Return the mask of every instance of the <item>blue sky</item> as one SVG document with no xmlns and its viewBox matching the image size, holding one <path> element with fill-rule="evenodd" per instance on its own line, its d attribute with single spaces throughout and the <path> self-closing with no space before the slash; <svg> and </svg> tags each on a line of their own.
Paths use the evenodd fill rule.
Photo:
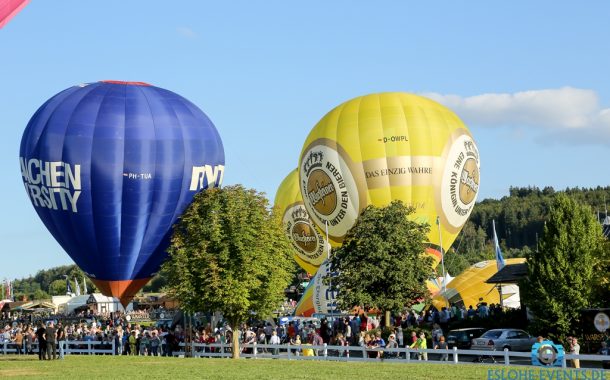
<svg viewBox="0 0 610 380">
<path fill-rule="evenodd" d="M 106 79 L 142 81 L 172 90 L 196 103 L 214 122 L 225 144 L 226 164 L 225 184 L 241 183 L 265 192 L 272 199 L 281 180 L 296 166 L 302 143 L 309 131 L 326 112 L 347 99 L 372 92 L 401 91 L 426 94 L 451 107 L 470 127 L 482 155 L 480 199 L 506 196 L 509 186 L 589 187 L 609 184 L 607 162 L 610 151 L 610 31 L 608 2 L 530 1 L 495 2 L 485 1 L 313 1 L 305 2 L 269 1 L 264 2 L 144 1 L 34 1 L 0 31 L 0 158 L 4 174 L 1 197 L 6 201 L 0 231 L 2 242 L 0 278 L 21 277 L 52 266 L 72 263 L 40 222 L 23 189 L 18 160 L 20 137 L 30 117 L 47 98 L 72 85 Z"/>
</svg>

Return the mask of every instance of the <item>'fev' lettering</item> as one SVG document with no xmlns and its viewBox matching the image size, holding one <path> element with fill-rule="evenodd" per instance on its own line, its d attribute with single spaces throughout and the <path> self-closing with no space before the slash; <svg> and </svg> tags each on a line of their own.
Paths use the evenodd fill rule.
<svg viewBox="0 0 610 380">
<path fill-rule="evenodd" d="M 204 189 L 206 184 L 210 187 L 220 186 L 222 182 L 224 174 L 224 165 L 216 165 L 212 167 L 211 165 L 206 165 L 202 166 L 194 166 L 192 170 L 192 176 L 190 186 L 190 191 L 195 191 L 199 190 Z M 207 178 L 207 181 L 204 180 Z"/>
</svg>

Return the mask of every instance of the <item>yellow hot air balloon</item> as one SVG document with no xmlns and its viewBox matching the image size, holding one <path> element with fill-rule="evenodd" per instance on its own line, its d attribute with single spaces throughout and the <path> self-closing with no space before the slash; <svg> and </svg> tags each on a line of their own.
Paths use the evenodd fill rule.
<svg viewBox="0 0 610 380">
<path fill-rule="evenodd" d="M 279 208 L 282 218 L 285 234 L 291 242 L 294 248 L 294 258 L 300 266 L 310 274 L 314 274 L 322 263 L 327 257 L 327 252 L 329 248 L 324 236 L 315 226 L 312 222 L 307 211 L 304 206 L 298 183 L 298 172 L 295 168 L 282 182 L 277 191 L 275 199 L 275 207 Z"/>
<path fill-rule="evenodd" d="M 323 230 L 327 224 L 331 244 L 339 245 L 361 211 L 368 205 L 384 206 L 396 199 L 416 208 L 414 220 L 430 223 L 431 227 L 428 239 L 432 247 L 426 251 L 438 262 L 441 256 L 439 249 L 442 235 L 442 248 L 447 250 L 468 218 L 476 201 L 479 185 L 479 152 L 469 130 L 455 114 L 445 107 L 425 97 L 404 93 L 382 93 L 357 97 L 338 106 L 325 115 L 312 130 L 304 143 L 299 162 L 299 180 L 305 206 L 312 220 Z"/>
<path fill-rule="evenodd" d="M 432 299 L 432 304 L 439 310 L 448 303 L 453 304 L 463 305 L 467 308 L 471 305 L 475 308 L 478 303 L 482 302 L 500 304 L 500 295 L 497 287 L 493 284 L 487 284 L 486 281 L 497 272 L 497 264 L 495 260 L 488 260 L 473 265 L 457 276 L 446 285 L 446 293 L 441 291 Z M 518 289 L 514 284 L 503 288 L 503 296 L 504 300 L 515 296 Z M 525 263 L 525 258 L 514 258 L 505 260 L 506 265 Z"/>
</svg>

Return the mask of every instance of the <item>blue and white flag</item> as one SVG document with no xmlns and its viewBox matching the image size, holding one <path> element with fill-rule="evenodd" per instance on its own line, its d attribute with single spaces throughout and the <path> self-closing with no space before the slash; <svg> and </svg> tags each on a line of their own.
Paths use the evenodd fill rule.
<svg viewBox="0 0 610 380">
<path fill-rule="evenodd" d="M 505 265 L 505 262 L 503 257 L 502 254 L 497 235 L 495 227 L 495 220 L 492 220 L 493 232 L 494 240 L 495 252 L 495 256 L 497 264 L 497 268 L 499 272 Z"/>
<path fill-rule="evenodd" d="M 67 275 L 66 277 L 66 284 L 67 288 L 66 293 L 67 295 L 71 295 L 73 293 L 70 283 L 69 277 Z"/>
<path fill-rule="evenodd" d="M 74 278 L 75 285 L 76 289 L 76 295 L 79 296 L 81 295 L 80 286 L 77 280 Z"/>
</svg>

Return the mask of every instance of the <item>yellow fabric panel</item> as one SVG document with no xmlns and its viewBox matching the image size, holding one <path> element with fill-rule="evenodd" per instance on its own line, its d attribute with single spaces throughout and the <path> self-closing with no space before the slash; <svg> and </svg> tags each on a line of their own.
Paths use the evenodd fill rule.
<svg viewBox="0 0 610 380">
<path fill-rule="evenodd" d="M 457 276 L 446 286 L 447 290 L 446 295 L 442 292 L 433 298 L 433 305 L 438 308 L 448 305 L 446 299 L 448 296 L 450 301 L 455 298 L 451 295 L 459 295 L 467 309 L 471 304 L 474 308 L 480 302 L 495 303 L 499 303 L 499 294 L 494 284 L 484 283 L 497 272 L 497 264 L 495 260 L 489 260 L 475 264 Z M 524 263 L 524 258 L 505 259 L 505 265 Z M 478 300 L 482 297 L 482 301 Z"/>
</svg>

